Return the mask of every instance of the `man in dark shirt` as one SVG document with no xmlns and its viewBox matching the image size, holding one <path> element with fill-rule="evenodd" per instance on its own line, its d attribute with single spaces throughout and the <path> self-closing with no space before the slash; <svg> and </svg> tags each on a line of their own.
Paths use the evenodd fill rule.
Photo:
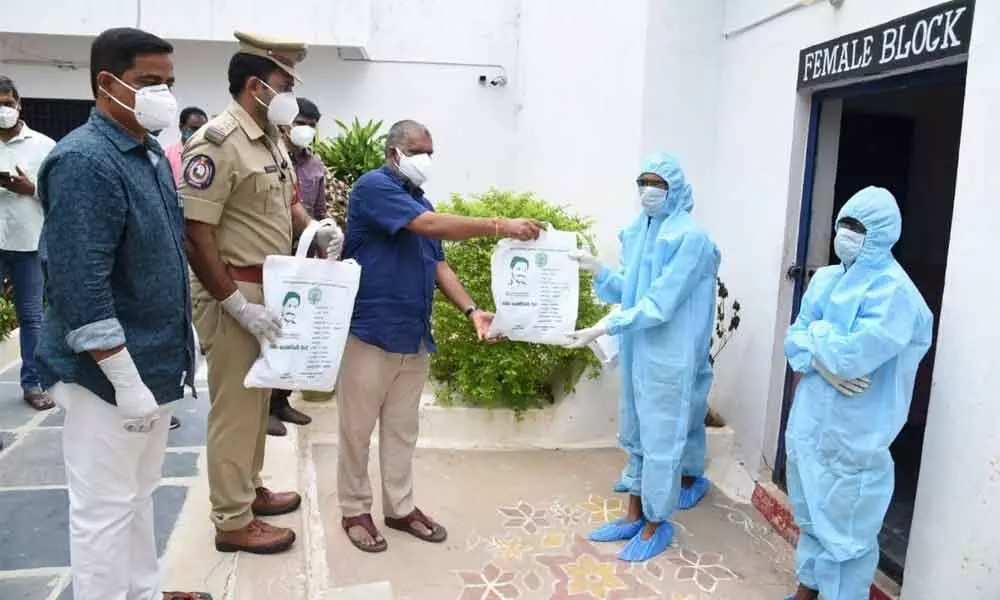
<svg viewBox="0 0 1000 600">
<path fill-rule="evenodd" d="M 315 220 L 327 219 L 326 168 L 322 161 L 310 148 L 315 137 L 321 114 L 317 106 L 310 100 L 301 97 L 297 99 L 299 111 L 291 129 L 284 139 L 295 169 L 300 203 Z M 291 407 L 289 403 L 290 391 L 277 389 L 272 392 L 270 399 L 270 413 L 267 433 L 273 436 L 285 436 L 287 432 L 284 422 L 305 426 L 311 423 L 311 417 Z"/>
<path fill-rule="evenodd" d="M 43 321 L 41 341 L 36 354 L 43 386 L 66 412 L 63 434 L 63 450 L 69 497 L 70 546 L 73 594 L 77 600 L 124 598 L 179 600 L 208 596 L 160 591 L 152 495 L 159 483 L 173 404 L 193 382 L 195 363 L 188 267 L 183 247 L 183 213 L 166 157 L 151 133 L 170 125 L 176 117 L 176 103 L 170 90 L 174 80 L 170 43 L 136 28 L 109 29 L 96 38 L 91 48 L 90 75 L 97 106 L 86 123 L 59 142 L 39 172 L 39 192 L 46 214 L 41 241 L 42 262 L 47 276 L 48 307 Z"/>
<path fill-rule="evenodd" d="M 343 516 L 342 525 L 354 545 L 365 552 L 382 552 L 388 547 L 371 518 L 372 493 L 368 476 L 369 445 L 376 420 L 380 421 L 379 446 L 386 526 L 409 533 L 422 540 L 439 543 L 446 539 L 446 530 L 416 508 L 413 500 L 412 459 L 418 433 L 418 408 L 429 367 L 429 353 L 435 349 L 430 320 L 435 286 L 470 319 L 481 341 L 486 339 L 493 315 L 479 310 L 445 260 L 441 240 L 460 241 L 478 237 L 499 236 L 523 240 L 536 239 L 542 227 L 536 222 L 524 219 L 488 219 L 436 214 L 421 188 L 427 177 L 433 152 L 432 138 L 426 127 L 411 120 L 394 124 L 387 135 L 384 166 L 361 177 L 354 187 L 349 205 L 345 257 L 355 259 L 363 269 L 338 386 L 339 429 L 338 492 Z"/>
</svg>

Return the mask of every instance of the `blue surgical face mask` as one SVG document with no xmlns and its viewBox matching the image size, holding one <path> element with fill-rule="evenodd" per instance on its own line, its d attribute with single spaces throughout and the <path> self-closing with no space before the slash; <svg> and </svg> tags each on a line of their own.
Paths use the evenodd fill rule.
<svg viewBox="0 0 1000 600">
<path fill-rule="evenodd" d="M 185 129 L 181 131 L 181 138 L 182 142 L 185 142 L 193 136 L 194 132 L 194 131 L 187 129 Z"/>
<path fill-rule="evenodd" d="M 843 227 L 839 227 L 836 233 L 834 241 L 834 249 L 837 256 L 843 264 L 849 267 L 856 261 L 862 249 L 865 238 L 865 234 L 859 233 Z"/>
<path fill-rule="evenodd" d="M 650 186 L 643 186 L 639 188 L 639 200 L 645 212 L 650 216 L 655 216 L 661 212 L 666 201 L 668 191 L 661 188 Z"/>
</svg>

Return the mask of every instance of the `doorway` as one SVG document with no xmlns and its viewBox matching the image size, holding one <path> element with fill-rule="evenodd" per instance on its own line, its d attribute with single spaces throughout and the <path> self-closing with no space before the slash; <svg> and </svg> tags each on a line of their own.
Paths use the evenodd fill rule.
<svg viewBox="0 0 1000 600">
<path fill-rule="evenodd" d="M 798 264 L 806 266 L 796 273 L 796 312 L 804 287 L 817 267 L 838 262 L 833 252 L 832 237 L 835 215 L 852 195 L 869 184 L 887 188 L 897 199 L 903 219 L 903 232 L 892 253 L 921 292 L 935 316 L 935 340 L 942 301 L 956 181 L 965 87 L 964 64 L 814 94 L 810 142 L 810 172 L 803 200 Z M 935 354 L 933 345 L 918 369 L 908 420 L 891 449 L 896 465 L 896 489 L 879 540 L 882 552 L 880 569 L 901 583 L 917 485 Z M 780 432 L 783 437 L 794 386 L 789 373 Z M 783 439 L 779 441 L 776 481 L 784 488 L 785 460 Z"/>
<path fill-rule="evenodd" d="M 24 98 L 22 102 L 22 117 L 29 127 L 57 141 L 74 129 L 85 123 L 94 104 L 94 100 L 76 100 L 33 98 Z"/>
</svg>

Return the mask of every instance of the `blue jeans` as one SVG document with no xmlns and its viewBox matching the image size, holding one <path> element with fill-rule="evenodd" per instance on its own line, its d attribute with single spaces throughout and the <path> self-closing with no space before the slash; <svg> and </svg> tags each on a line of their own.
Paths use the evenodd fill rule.
<svg viewBox="0 0 1000 600">
<path fill-rule="evenodd" d="M 20 351 L 22 362 L 20 378 L 22 389 L 28 391 L 41 388 L 35 361 L 35 353 L 40 333 L 43 309 L 43 278 L 39 252 L 25 252 L 0 250 L 0 267 L 3 271 L 3 275 L 10 277 L 12 283 L 16 315 L 20 328 Z"/>
</svg>

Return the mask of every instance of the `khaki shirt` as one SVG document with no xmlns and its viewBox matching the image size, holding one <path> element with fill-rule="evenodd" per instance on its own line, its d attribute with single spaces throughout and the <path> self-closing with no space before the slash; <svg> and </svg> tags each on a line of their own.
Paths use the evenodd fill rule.
<svg viewBox="0 0 1000 600">
<path fill-rule="evenodd" d="M 225 111 L 211 120 L 188 141 L 183 152 L 179 192 L 183 199 L 186 219 L 216 226 L 216 241 L 223 262 L 234 267 L 261 266 L 268 255 L 287 255 L 291 252 L 293 235 L 291 205 L 295 196 L 295 175 L 289 155 L 280 140 L 279 132 L 271 125 L 266 133 L 239 104 L 233 102 Z"/>
</svg>

